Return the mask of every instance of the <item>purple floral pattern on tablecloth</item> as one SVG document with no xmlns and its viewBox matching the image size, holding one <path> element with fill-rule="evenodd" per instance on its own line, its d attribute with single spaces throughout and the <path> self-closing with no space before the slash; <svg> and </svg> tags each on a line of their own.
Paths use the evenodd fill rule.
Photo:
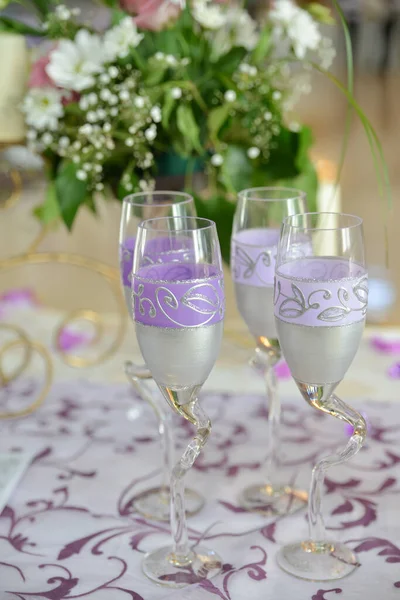
<svg viewBox="0 0 400 600">
<path fill-rule="evenodd" d="M 127 409 L 137 400 L 126 385 L 103 386 L 82 381 L 55 386 L 42 408 L 26 419 L 0 423 L 0 452 L 32 452 L 32 464 L 0 517 L 0 600 L 67 600 L 81 598 L 92 600 L 209 600 L 213 598 L 227 600 L 278 598 L 308 600 L 397 598 L 400 590 L 400 526 L 398 515 L 400 492 L 400 403 L 353 403 L 369 416 L 369 437 L 364 448 L 354 460 L 328 472 L 325 487 L 324 510 L 331 535 L 348 543 L 358 554 L 362 566 L 351 576 L 338 582 L 323 584 L 295 580 L 279 570 L 274 560 L 280 543 L 307 536 L 306 516 L 304 511 L 285 519 L 270 519 L 244 511 L 238 504 L 237 495 L 244 486 L 261 478 L 267 414 L 263 397 L 204 393 L 203 403 L 214 424 L 212 436 L 188 478 L 188 485 L 207 494 L 207 507 L 188 523 L 192 543 L 204 536 L 206 544 L 215 548 L 224 558 L 223 572 L 214 579 L 172 592 L 154 585 L 141 573 L 142 554 L 170 541 L 167 524 L 148 521 L 134 512 L 132 500 L 141 491 L 158 483 L 160 474 L 160 453 L 154 418 L 148 406 L 134 423 L 126 420 Z M 320 455 L 344 444 L 346 436 L 341 423 L 310 409 L 296 397 L 292 402 L 283 402 L 281 470 L 301 486 L 308 486 L 312 466 Z M 25 380 L 0 389 L 0 407 L 17 408 L 36 392 L 37 382 Z M 192 433 L 189 423 L 175 419 L 177 445 L 185 446 Z"/>
</svg>

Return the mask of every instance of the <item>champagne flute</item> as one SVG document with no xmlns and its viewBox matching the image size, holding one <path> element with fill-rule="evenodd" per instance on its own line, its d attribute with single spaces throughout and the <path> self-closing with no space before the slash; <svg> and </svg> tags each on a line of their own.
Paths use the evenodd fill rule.
<svg viewBox="0 0 400 600">
<path fill-rule="evenodd" d="M 277 257 L 274 299 L 276 324 L 280 343 L 294 379 L 304 399 L 314 408 L 344 421 L 353 427 L 353 433 L 344 449 L 331 456 L 325 457 L 313 468 L 309 499 L 309 540 L 284 546 L 278 554 L 278 562 L 282 569 L 299 578 L 321 581 L 338 579 L 347 575 L 359 565 L 356 555 L 344 544 L 327 537 L 322 516 L 321 501 L 325 472 L 330 467 L 347 461 L 360 450 L 366 435 L 366 424 L 362 416 L 334 394 L 335 388 L 343 378 L 358 350 L 364 327 L 368 298 L 368 279 L 365 265 L 362 220 L 357 216 L 335 213 L 310 213 L 286 217 L 283 223 Z M 309 239 L 311 252 L 305 257 L 299 257 L 296 248 L 305 237 Z"/>
<path fill-rule="evenodd" d="M 148 218 L 164 216 L 175 216 L 179 218 L 197 215 L 193 197 L 188 194 L 172 191 L 162 191 L 150 192 L 132 194 L 123 199 L 119 239 L 119 261 L 121 282 L 128 311 L 132 318 L 131 277 L 135 242 L 139 223 Z M 152 377 L 146 365 L 137 365 L 128 360 L 125 364 L 125 372 L 128 378 L 142 399 L 151 406 L 156 416 L 162 446 L 163 464 L 162 485 L 144 491 L 133 499 L 133 507 L 140 513 L 148 518 L 164 521 L 169 521 L 169 479 L 174 460 L 173 424 L 169 412 L 165 410 L 164 402 L 161 398 L 157 399 L 144 380 Z M 191 515 L 195 514 L 204 506 L 204 498 L 195 491 L 187 489 L 187 512 Z M 128 418 L 135 419 L 141 412 L 136 408 L 128 412 Z M 148 256 L 147 261 L 153 260 Z"/>
<path fill-rule="evenodd" d="M 184 479 L 210 435 L 211 423 L 198 402 L 198 393 L 214 366 L 222 339 L 225 303 L 221 254 L 215 223 L 207 219 L 166 217 L 147 220 L 139 225 L 136 244 L 132 277 L 133 315 L 136 328 L 136 334 L 143 357 L 168 404 L 177 413 L 195 426 L 197 432 L 171 473 L 171 524 L 173 544 L 150 553 L 144 558 L 143 567 L 145 574 L 154 581 L 172 587 L 178 587 L 208 579 L 220 572 L 223 563 L 215 551 L 199 546 L 189 544 L 185 513 Z M 168 261 L 167 257 L 175 254 L 176 247 L 188 250 L 191 260 Z M 150 255 L 153 260 L 151 265 L 146 258 Z"/>
<path fill-rule="evenodd" d="M 247 509 L 274 515 L 292 513 L 306 505 L 307 493 L 292 486 L 279 475 L 280 471 L 279 459 L 280 455 L 279 438 L 281 408 L 278 394 L 274 367 L 281 358 L 281 352 L 277 337 L 274 315 L 273 292 L 276 252 L 280 234 L 280 228 L 283 218 L 289 215 L 304 212 L 306 208 L 306 197 L 304 192 L 291 188 L 269 187 L 261 187 L 241 191 L 239 195 L 233 226 L 231 249 L 232 276 L 234 281 L 236 301 L 240 313 L 257 343 L 256 353 L 250 363 L 264 376 L 268 402 L 268 429 L 267 452 L 264 482 L 255 484 L 243 490 L 240 496 L 241 505 Z M 307 253 L 307 243 L 300 243 L 297 249 L 299 254 Z"/>
</svg>

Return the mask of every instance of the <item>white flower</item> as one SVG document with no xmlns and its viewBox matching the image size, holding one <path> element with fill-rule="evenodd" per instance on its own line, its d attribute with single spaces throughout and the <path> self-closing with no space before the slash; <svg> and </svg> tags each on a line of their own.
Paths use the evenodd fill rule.
<svg viewBox="0 0 400 600">
<path fill-rule="evenodd" d="M 160 107 L 156 105 L 157 106 L 152 107 L 151 111 L 150 112 L 151 117 L 155 123 L 157 123 L 161 122 L 162 118 L 162 115 Z"/>
<path fill-rule="evenodd" d="M 151 142 L 152 141 L 156 138 L 157 134 L 157 129 L 155 125 L 153 124 L 147 129 L 146 129 L 144 133 L 147 140 Z"/>
<path fill-rule="evenodd" d="M 277 39 L 284 39 L 285 32 L 298 59 L 303 59 L 308 50 L 317 50 L 321 42 L 322 37 L 316 22 L 308 12 L 300 8 L 290 0 L 277 0 L 269 14 L 271 20 L 274 25 L 274 34 Z"/>
<path fill-rule="evenodd" d="M 106 73 L 102 73 L 99 78 L 101 83 L 107 85 L 109 82 L 110 84 L 110 76 Z"/>
<path fill-rule="evenodd" d="M 228 102 L 233 102 L 235 101 L 237 96 L 235 91 L 233 90 L 227 90 L 224 95 L 225 100 Z"/>
<path fill-rule="evenodd" d="M 90 105 L 94 105 L 97 104 L 98 100 L 97 94 L 93 92 L 91 92 L 87 97 L 88 102 Z"/>
<path fill-rule="evenodd" d="M 301 127 L 300 128 L 300 124 L 296 122 L 291 122 L 288 127 L 290 131 L 295 132 L 299 132 Z"/>
<path fill-rule="evenodd" d="M 112 94 L 111 93 L 107 88 L 100 90 L 100 98 L 104 101 L 108 101 Z"/>
<path fill-rule="evenodd" d="M 111 66 L 110 66 L 108 70 L 108 74 L 109 74 L 111 78 L 115 78 L 118 77 L 119 73 L 119 69 L 115 66 L 113 65 Z"/>
<path fill-rule="evenodd" d="M 49 146 L 53 141 L 53 136 L 48 132 L 46 132 L 42 137 L 42 141 L 45 146 Z"/>
<path fill-rule="evenodd" d="M 165 59 L 168 65 L 174 67 L 172 66 L 176 66 L 178 62 L 176 58 L 173 55 L 169 54 L 165 56 Z"/>
<path fill-rule="evenodd" d="M 259 39 L 259 35 L 256 22 L 252 19 L 247 11 L 239 7 L 230 7 L 225 12 L 225 20 L 223 24 L 217 28 L 218 30 L 212 38 L 213 54 L 214 59 L 226 53 L 233 47 L 238 46 L 243 47 L 250 51 L 254 49 Z"/>
<path fill-rule="evenodd" d="M 71 17 L 71 12 L 65 5 L 61 4 L 55 7 L 55 13 L 58 19 L 61 20 L 69 20 Z"/>
<path fill-rule="evenodd" d="M 163 60 L 165 56 L 163 52 L 157 51 L 159 52 L 156 52 L 154 56 L 156 60 Z"/>
<path fill-rule="evenodd" d="M 103 126 L 103 131 L 107 133 L 111 131 L 112 128 L 110 123 L 105 123 Z"/>
<path fill-rule="evenodd" d="M 193 18 L 203 27 L 207 29 L 213 29 L 213 30 L 221 28 L 226 23 L 226 11 L 220 6 L 212 3 L 207 0 L 194 0 L 192 10 Z"/>
<path fill-rule="evenodd" d="M 181 98 L 182 96 L 182 92 L 181 88 L 177 87 L 173 87 L 171 90 L 171 94 L 172 98 L 177 99 Z"/>
<path fill-rule="evenodd" d="M 83 135 L 91 135 L 93 132 L 93 126 L 87 123 L 86 124 L 80 127 L 79 129 L 79 133 L 80 133 Z"/>
<path fill-rule="evenodd" d="M 143 108 L 145 104 L 145 101 L 143 97 L 139 96 L 137 96 L 134 101 L 134 105 L 138 108 Z"/>
<path fill-rule="evenodd" d="M 126 139 L 125 144 L 126 146 L 131 147 L 134 145 L 134 139 L 129 137 L 129 138 Z"/>
<path fill-rule="evenodd" d="M 83 170 L 81 169 L 76 172 L 76 176 L 78 180 L 85 181 L 87 178 L 87 173 Z"/>
<path fill-rule="evenodd" d="M 276 90 L 275 90 L 272 95 L 273 100 L 277 101 L 280 100 L 282 95 L 280 91 Z"/>
<path fill-rule="evenodd" d="M 99 73 L 102 69 L 104 58 L 102 44 L 100 37 L 90 33 L 84 29 L 80 29 L 76 35 L 74 41 L 62 39 L 59 43 L 57 48 L 51 53 L 49 63 L 46 68 L 46 71 L 49 76 L 58 86 L 72 90 L 81 91 L 90 87 L 95 84 L 94 74 Z"/>
<path fill-rule="evenodd" d="M 268 111 L 264 113 L 264 120 L 269 121 L 272 119 L 272 113 Z"/>
<path fill-rule="evenodd" d="M 52 88 L 32 88 L 25 97 L 22 106 L 22 110 L 25 115 L 25 120 L 28 125 L 40 130 L 47 129 L 52 130 L 56 130 L 58 125 L 58 119 L 62 117 L 64 113 L 62 102 L 62 95 L 60 91 Z"/>
<path fill-rule="evenodd" d="M 62 136 L 61 138 L 60 136 L 59 143 L 58 141 L 60 147 L 63 148 L 67 148 L 70 144 L 70 139 L 66 136 Z"/>
<path fill-rule="evenodd" d="M 107 31 L 104 37 L 104 43 L 106 56 L 108 61 L 113 61 L 116 57 L 123 58 L 127 56 L 131 47 L 137 47 L 143 38 L 143 34 L 138 33 L 136 25 L 131 17 L 125 17 L 118 25 Z"/>
<path fill-rule="evenodd" d="M 122 90 L 119 94 L 120 99 L 124 102 L 129 101 L 130 97 L 130 94 L 128 90 Z"/>
<path fill-rule="evenodd" d="M 211 161 L 212 165 L 218 167 L 222 165 L 224 161 L 224 160 L 221 154 L 215 154 L 211 157 Z"/>
<path fill-rule="evenodd" d="M 247 154 L 250 159 L 256 159 L 260 154 L 260 149 L 256 147 L 252 147 L 247 150 Z"/>
</svg>

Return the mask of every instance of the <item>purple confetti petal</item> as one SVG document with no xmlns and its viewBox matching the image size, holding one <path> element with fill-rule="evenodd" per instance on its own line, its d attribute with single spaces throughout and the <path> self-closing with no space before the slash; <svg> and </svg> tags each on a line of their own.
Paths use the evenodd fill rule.
<svg viewBox="0 0 400 600">
<path fill-rule="evenodd" d="M 61 350 L 65 351 L 69 351 L 74 349 L 78 347 L 86 345 L 90 343 L 92 339 L 88 334 L 76 332 L 77 331 L 68 330 L 68 328 L 64 328 L 60 333 L 58 340 L 58 344 Z"/>
<path fill-rule="evenodd" d="M 391 378 L 396 379 L 400 379 L 400 362 L 396 362 L 390 366 L 387 372 L 388 376 Z"/>
<path fill-rule="evenodd" d="M 34 291 L 29 288 L 17 288 L 9 290 L 0 296 L 0 315 L 2 318 L 6 315 L 7 309 L 14 308 L 31 308 L 38 306 L 39 302 L 36 295 Z"/>
<path fill-rule="evenodd" d="M 291 377 L 291 373 L 289 368 L 286 362 L 284 361 L 280 361 L 274 368 L 277 378 L 283 380 L 289 379 Z"/>
<path fill-rule="evenodd" d="M 376 336 L 370 339 L 370 344 L 376 351 L 387 354 L 400 354 L 400 339 L 390 339 L 380 336 Z"/>
</svg>

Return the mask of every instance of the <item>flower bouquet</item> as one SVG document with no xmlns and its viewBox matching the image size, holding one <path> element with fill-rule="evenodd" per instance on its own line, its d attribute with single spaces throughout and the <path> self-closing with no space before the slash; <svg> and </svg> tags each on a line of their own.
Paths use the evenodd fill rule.
<svg viewBox="0 0 400 600">
<path fill-rule="evenodd" d="M 80 207 L 85 205 L 95 212 L 95 197 L 100 191 L 119 199 L 132 192 L 155 189 L 158 177 L 172 174 L 181 176 L 181 186 L 195 194 L 199 214 L 217 221 L 224 258 L 229 258 L 229 243 L 236 192 L 246 187 L 272 185 L 289 185 L 307 190 L 311 207 L 315 206 L 317 178 L 309 153 L 312 137 L 310 129 L 291 121 L 288 116 L 300 94 L 309 91 L 307 64 L 315 63 L 326 71 L 334 56 L 331 40 L 320 33 L 319 21 L 330 21 L 329 11 L 318 4 L 306 4 L 303 9 L 290 0 L 279 0 L 255 19 L 250 15 L 251 3 L 204 0 L 123 0 L 105 0 L 110 10 L 110 24 L 103 31 L 95 31 L 92 24 L 83 22 L 79 10 L 48 0 L 32 0 L 40 21 L 36 28 L 3 16 L 0 20 L 3 29 L 43 38 L 29 76 L 29 88 L 22 105 L 27 128 L 26 136 L 29 147 L 44 158 L 49 184 L 44 204 L 36 209 L 37 216 L 46 223 L 61 218 L 70 229 Z M 193 186 L 196 172 L 204 173 L 203 186 Z"/>
</svg>

